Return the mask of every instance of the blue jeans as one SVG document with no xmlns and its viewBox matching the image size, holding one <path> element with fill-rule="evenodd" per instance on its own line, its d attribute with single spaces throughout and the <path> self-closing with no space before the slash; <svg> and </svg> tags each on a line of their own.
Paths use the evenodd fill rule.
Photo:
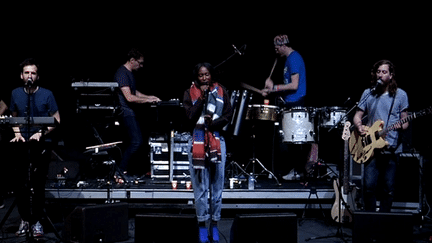
<svg viewBox="0 0 432 243">
<path fill-rule="evenodd" d="M 122 171 L 127 170 L 128 163 L 132 157 L 138 150 L 143 143 L 143 140 L 141 130 L 139 124 L 134 116 L 126 116 L 128 117 L 123 117 L 124 127 L 126 128 L 128 136 L 130 140 L 128 146 L 123 155 L 123 157 L 121 163 L 119 167 Z"/>
<path fill-rule="evenodd" d="M 197 218 L 199 222 L 204 222 L 212 218 L 213 221 L 218 221 L 221 219 L 222 199 L 222 194 L 224 186 L 224 177 L 226 158 L 226 146 L 224 138 L 220 137 L 221 151 L 221 163 L 216 164 L 211 162 L 205 169 L 194 170 L 192 163 L 192 138 L 190 138 L 188 145 L 190 169 L 192 186 L 193 186 Z M 211 192 L 212 197 L 211 200 L 211 213 L 208 198 L 209 190 L 213 190 Z M 212 177 L 212 182 L 209 181 Z M 210 170 L 212 174 L 210 177 Z"/>
<path fill-rule="evenodd" d="M 365 211 L 376 212 L 376 207 L 377 195 L 379 195 L 380 201 L 380 212 L 390 212 L 394 196 L 394 189 L 396 170 L 398 158 L 398 155 L 392 154 L 382 154 L 377 152 L 372 160 L 365 166 L 364 177 L 364 182 L 365 188 L 364 193 Z M 383 191 L 379 194 L 377 191 L 379 187 Z M 380 183 L 380 186 L 377 185 Z"/>
</svg>

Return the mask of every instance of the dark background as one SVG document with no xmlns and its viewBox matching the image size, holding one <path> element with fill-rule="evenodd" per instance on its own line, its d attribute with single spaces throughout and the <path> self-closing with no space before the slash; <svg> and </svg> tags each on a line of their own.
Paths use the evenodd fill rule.
<svg viewBox="0 0 432 243">
<path fill-rule="evenodd" d="M 348 5 L 265 3 L 243 5 L 239 4 L 222 4 L 215 2 L 195 4 L 180 4 L 144 2 L 128 2 L 129 5 L 80 6 L 64 4 L 60 6 L 38 6 L 34 8 L 19 5 L 15 10 L 5 9 L 2 21 L 2 93 L 9 94 L 14 87 L 21 85 L 18 64 L 27 57 L 36 57 L 42 62 L 40 85 L 52 90 L 59 104 L 64 131 L 73 131 L 75 112 L 75 101 L 71 84 L 74 80 L 111 81 L 117 68 L 124 63 L 123 56 L 132 47 L 139 47 L 145 54 L 144 68 L 136 74 L 139 90 L 146 94 L 153 94 L 164 100 L 182 98 L 184 90 L 190 86 L 192 69 L 199 62 L 206 61 L 216 65 L 234 53 L 232 43 L 238 47 L 247 44 L 244 56 L 236 55 L 219 68 L 221 83 L 231 90 L 239 89 L 238 83 L 243 81 L 261 89 L 275 59 L 273 37 L 282 33 L 288 34 L 292 46 L 304 57 L 307 74 L 307 105 L 315 107 L 332 106 L 342 106 L 349 97 L 353 102 L 357 101 L 365 88 L 369 87 L 371 66 L 378 60 L 389 59 L 395 64 L 398 86 L 408 92 L 411 112 L 431 106 L 428 84 L 430 59 L 430 19 L 422 10 L 427 6 L 386 5 L 370 4 L 361 6 L 354 3 Z M 413 133 L 421 140 L 430 132 L 422 126 L 427 122 L 418 122 Z M 281 82 L 284 59 L 280 59 L 273 76 L 275 82 Z M 255 96 L 254 102 L 262 104 L 262 98 Z M 418 146 L 426 146 L 422 141 Z"/>
</svg>

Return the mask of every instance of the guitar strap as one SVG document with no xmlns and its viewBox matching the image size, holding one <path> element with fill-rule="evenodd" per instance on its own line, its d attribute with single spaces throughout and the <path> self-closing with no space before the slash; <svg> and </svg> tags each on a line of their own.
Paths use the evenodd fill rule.
<svg viewBox="0 0 432 243">
<path fill-rule="evenodd" d="M 397 89 L 396 92 L 393 98 L 391 106 L 388 114 L 388 118 L 386 124 L 386 128 L 389 126 L 391 113 L 392 112 L 395 101 L 397 94 Z"/>
</svg>

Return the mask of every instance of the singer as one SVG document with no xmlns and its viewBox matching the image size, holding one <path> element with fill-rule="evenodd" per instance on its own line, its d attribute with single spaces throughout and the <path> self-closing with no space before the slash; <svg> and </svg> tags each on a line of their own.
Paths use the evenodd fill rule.
<svg viewBox="0 0 432 243">
<path fill-rule="evenodd" d="M 44 235 L 43 228 L 40 222 L 42 218 L 45 199 L 45 183 L 51 152 L 44 138 L 44 136 L 55 128 L 50 126 L 45 132 L 41 126 L 33 125 L 29 127 L 25 125 L 13 127 L 15 136 L 10 142 L 21 142 L 17 146 L 13 146 L 14 159 L 17 163 L 17 200 L 18 210 L 22 220 L 18 231 L 15 233 L 20 236 L 30 232 L 33 237 L 41 237 Z M 21 65 L 21 78 L 24 83 L 24 87 L 15 88 L 12 92 L 10 107 L 10 111 L 14 117 L 44 117 L 53 116 L 60 124 L 60 117 L 58 107 L 52 92 L 37 85 L 39 78 L 39 64 L 33 59 L 26 59 Z"/>
<path fill-rule="evenodd" d="M 222 194 L 224 183 L 224 174 L 226 158 L 226 148 L 225 141 L 220 132 L 225 125 L 230 121 L 233 112 L 231 106 L 228 94 L 225 88 L 217 82 L 215 82 L 214 74 L 214 70 L 211 64 L 207 63 L 201 63 L 196 65 L 192 75 L 194 80 L 191 86 L 184 94 L 183 103 L 193 136 L 189 141 L 189 158 L 192 186 L 193 184 L 196 211 L 199 227 L 199 236 L 200 242 L 210 242 L 209 235 L 212 236 L 212 242 L 219 242 L 219 233 L 217 223 L 221 219 Z M 210 229 L 208 230 L 205 223 L 211 218 Z M 211 196 L 210 199 L 211 205 L 209 205 L 208 196 L 209 191 Z"/>
<path fill-rule="evenodd" d="M 381 60 L 374 64 L 371 71 L 371 83 L 373 88 L 364 91 L 359 103 L 358 109 L 353 120 L 356 128 L 362 137 L 368 132 L 362 121 L 364 114 L 368 116 L 366 124 L 371 125 L 378 120 L 384 121 L 384 129 L 388 126 L 407 116 L 407 110 L 409 106 L 406 92 L 397 87 L 395 76 L 395 67 L 389 60 Z M 406 123 L 401 126 L 399 125 L 397 130 L 389 132 L 386 137 L 386 140 L 390 145 L 382 151 L 375 151 L 375 155 L 365 167 L 364 176 L 364 193 L 365 211 L 376 212 L 376 200 L 378 193 L 378 187 L 382 190 L 379 194 L 381 199 L 380 208 L 380 212 L 390 212 L 391 210 L 394 193 L 394 187 L 397 161 L 402 150 L 400 131 L 407 129 L 409 124 Z M 377 84 L 377 80 L 381 80 L 382 85 Z"/>
</svg>

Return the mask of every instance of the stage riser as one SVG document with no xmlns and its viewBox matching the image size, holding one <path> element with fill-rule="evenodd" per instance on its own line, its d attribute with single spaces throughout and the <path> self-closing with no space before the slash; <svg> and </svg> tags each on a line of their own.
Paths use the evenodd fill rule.
<svg viewBox="0 0 432 243">
<path fill-rule="evenodd" d="M 298 189 L 296 190 L 265 190 L 261 191 L 235 190 L 225 190 L 223 193 L 223 209 L 297 209 L 303 209 L 307 205 L 307 209 L 319 209 L 320 204 L 325 209 L 331 209 L 334 203 L 334 192 L 330 189 L 317 189 L 318 200 L 315 194 L 312 194 L 309 200 L 308 199 L 310 194 L 309 190 Z M 130 207 L 153 208 L 194 208 L 194 200 L 193 191 L 189 190 L 143 190 L 114 189 L 110 191 L 110 197 L 111 201 L 129 203 Z M 102 203 L 106 201 L 108 194 L 107 190 L 89 190 L 67 189 L 46 189 L 46 200 L 51 202 L 60 201 L 70 201 L 76 203 L 87 203 L 91 202 Z M 393 211 L 418 213 L 419 204 L 415 202 L 395 202 L 393 206 Z"/>
<path fill-rule="evenodd" d="M 113 199 L 166 199 L 185 199 L 194 200 L 193 190 L 137 190 L 115 189 L 110 191 L 110 198 Z M 267 191 L 229 190 L 225 190 L 223 193 L 223 199 L 261 199 L 265 200 L 280 199 L 308 199 L 310 194 L 309 190 L 293 190 L 285 191 L 281 190 Z M 63 198 L 64 199 L 70 198 L 71 199 L 107 199 L 108 191 L 104 189 L 96 190 L 64 189 L 46 189 L 46 198 L 57 199 Z M 317 189 L 317 194 L 319 199 L 330 199 L 334 198 L 334 191 L 330 189 Z M 316 200 L 316 195 L 311 195 L 311 200 Z"/>
</svg>

